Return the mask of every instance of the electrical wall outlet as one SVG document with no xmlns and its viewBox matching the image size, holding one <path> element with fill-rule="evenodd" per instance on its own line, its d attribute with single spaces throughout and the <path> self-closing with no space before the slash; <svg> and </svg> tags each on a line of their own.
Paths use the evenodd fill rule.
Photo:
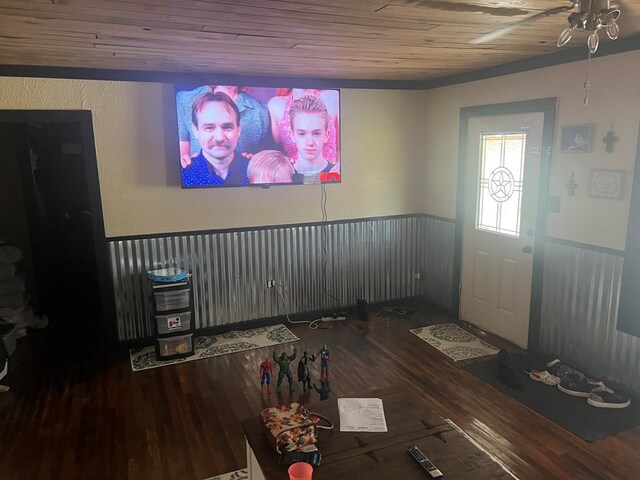
<svg viewBox="0 0 640 480">
<path fill-rule="evenodd" d="M 416 279 L 420 279 L 421 278 L 421 274 L 418 272 L 414 274 L 414 278 Z"/>
<path fill-rule="evenodd" d="M 266 283 L 266 288 L 272 288 L 276 286 L 276 281 L 274 280 L 268 280 Z"/>
</svg>

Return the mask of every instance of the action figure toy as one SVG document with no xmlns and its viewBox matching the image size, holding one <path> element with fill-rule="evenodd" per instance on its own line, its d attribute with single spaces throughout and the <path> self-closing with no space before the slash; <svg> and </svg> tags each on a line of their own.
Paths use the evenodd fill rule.
<svg viewBox="0 0 640 480">
<path fill-rule="evenodd" d="M 272 373 L 272 364 L 271 360 L 266 356 L 260 364 L 260 372 L 261 384 L 260 393 L 263 394 L 265 381 L 267 385 L 267 390 L 270 395 L 272 392 L 270 386 L 270 381 Z"/>
<path fill-rule="evenodd" d="M 320 400 L 324 400 L 328 399 L 330 390 L 329 382 L 325 380 L 321 382 L 321 387 L 319 390 L 314 383 L 313 387 L 320 395 Z"/>
<path fill-rule="evenodd" d="M 303 355 L 298 363 L 298 381 L 303 383 L 303 389 L 306 393 L 306 391 L 311 389 L 311 378 L 308 363 L 310 361 L 315 361 L 315 355 L 310 355 L 304 350 Z"/>
<path fill-rule="evenodd" d="M 289 388 L 290 392 L 295 391 L 295 386 L 293 383 L 293 378 L 290 369 L 290 363 L 295 359 L 297 355 L 297 351 L 295 347 L 293 349 L 293 353 L 291 356 L 287 356 L 285 352 L 281 353 L 280 357 L 277 357 L 275 351 L 273 351 L 273 358 L 275 362 L 279 365 L 279 369 L 276 392 L 280 394 L 281 384 L 283 379 L 286 375 L 289 383 Z"/>
<path fill-rule="evenodd" d="M 331 357 L 330 352 L 326 344 L 325 344 L 319 352 L 320 360 L 321 373 L 320 377 L 320 381 L 329 381 L 329 366 L 328 362 L 331 361 Z"/>
</svg>

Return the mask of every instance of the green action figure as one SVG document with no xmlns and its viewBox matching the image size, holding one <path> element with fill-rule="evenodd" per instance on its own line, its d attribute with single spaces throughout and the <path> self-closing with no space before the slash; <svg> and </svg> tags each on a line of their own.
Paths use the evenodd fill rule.
<svg viewBox="0 0 640 480">
<path fill-rule="evenodd" d="M 294 347 L 292 356 L 287 356 L 285 352 L 281 353 L 280 357 L 277 357 L 276 353 L 277 352 L 273 351 L 273 358 L 275 362 L 279 365 L 279 370 L 278 375 L 276 392 L 280 393 L 281 384 L 285 376 L 287 377 L 289 384 L 289 388 L 290 392 L 295 391 L 295 386 L 293 382 L 293 378 L 290 369 L 290 363 L 296 358 L 297 352 L 296 348 Z"/>
</svg>

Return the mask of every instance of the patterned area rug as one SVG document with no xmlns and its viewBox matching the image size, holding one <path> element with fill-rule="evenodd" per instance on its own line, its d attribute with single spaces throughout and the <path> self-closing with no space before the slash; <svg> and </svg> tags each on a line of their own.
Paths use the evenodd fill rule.
<svg viewBox="0 0 640 480">
<path fill-rule="evenodd" d="M 264 347 L 291 342 L 299 340 L 290 330 L 283 325 L 276 325 L 241 331 L 232 331 L 219 335 L 194 337 L 194 354 L 186 358 L 169 360 L 156 360 L 155 353 L 155 347 L 145 347 L 141 349 L 130 349 L 130 355 L 132 371 L 139 371 L 178 363 L 182 363 L 216 356 Z"/>
<path fill-rule="evenodd" d="M 457 361 L 497 354 L 499 349 L 466 331 L 454 324 L 439 324 L 410 330 L 414 334 L 454 360 Z"/>
<path fill-rule="evenodd" d="M 211 477 L 204 480 L 248 480 L 248 472 L 245 468 L 237 471 L 224 474 L 217 476 Z"/>
</svg>

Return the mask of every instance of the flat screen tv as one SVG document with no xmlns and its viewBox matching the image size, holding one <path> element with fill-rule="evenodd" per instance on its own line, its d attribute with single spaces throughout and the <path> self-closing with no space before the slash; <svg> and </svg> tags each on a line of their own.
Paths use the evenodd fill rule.
<svg viewBox="0 0 640 480">
<path fill-rule="evenodd" d="M 175 85 L 175 93 L 178 129 L 179 157 L 176 161 L 180 168 L 182 188 L 213 188 L 239 186 L 262 186 L 300 184 L 335 183 L 341 181 L 340 136 L 340 91 L 333 89 L 328 90 L 209 85 Z"/>
</svg>

